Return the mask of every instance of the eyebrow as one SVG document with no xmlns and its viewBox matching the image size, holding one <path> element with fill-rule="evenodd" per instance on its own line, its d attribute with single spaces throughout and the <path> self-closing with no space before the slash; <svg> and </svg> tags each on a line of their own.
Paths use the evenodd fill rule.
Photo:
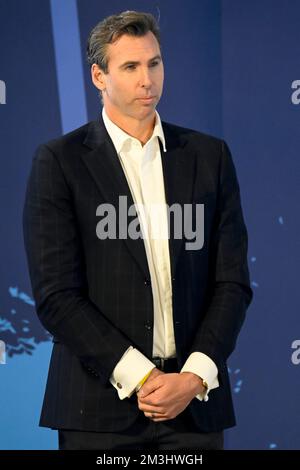
<svg viewBox="0 0 300 470">
<path fill-rule="evenodd" d="M 120 65 L 119 68 L 124 68 L 128 65 L 139 65 L 140 63 L 140 61 L 126 61 L 126 62 Z M 156 55 L 156 56 L 150 59 L 149 59 L 148 63 L 150 63 L 156 60 L 160 60 L 161 62 L 162 58 L 161 55 Z"/>
</svg>

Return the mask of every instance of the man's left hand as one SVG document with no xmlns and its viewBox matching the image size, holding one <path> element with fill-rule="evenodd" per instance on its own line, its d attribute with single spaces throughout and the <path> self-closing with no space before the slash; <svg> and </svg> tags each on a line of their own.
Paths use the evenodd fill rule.
<svg viewBox="0 0 300 470">
<path fill-rule="evenodd" d="M 194 397 L 200 393 L 204 393 L 205 389 L 202 382 L 202 379 L 195 374 L 190 372 L 185 372 L 181 373 L 168 373 L 160 375 L 152 380 L 145 383 L 139 391 L 137 395 L 138 399 L 138 406 L 140 410 L 144 412 L 145 416 L 157 422 L 173 419 L 181 413 L 189 404 Z"/>
</svg>

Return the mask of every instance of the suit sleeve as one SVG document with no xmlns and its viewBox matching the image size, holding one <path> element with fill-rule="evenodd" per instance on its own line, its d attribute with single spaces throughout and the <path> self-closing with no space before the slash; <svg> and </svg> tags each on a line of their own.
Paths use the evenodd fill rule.
<svg viewBox="0 0 300 470">
<path fill-rule="evenodd" d="M 241 206 L 240 191 L 235 169 L 229 149 L 226 143 L 222 141 L 222 149 L 220 163 L 216 217 L 210 243 L 212 282 L 212 289 L 204 319 L 196 335 L 190 353 L 197 351 L 204 353 L 215 362 L 218 369 L 224 367 L 227 359 L 234 349 L 238 335 L 244 320 L 246 311 L 252 299 L 252 292 L 250 285 L 247 258 L 248 239 Z"/>
<path fill-rule="evenodd" d="M 131 345 L 130 340 L 89 300 L 83 250 L 80 234 L 76 222 L 71 193 L 59 163 L 50 149 L 46 146 L 40 146 L 34 158 L 27 188 L 23 216 L 24 239 L 33 293 L 36 304 L 36 311 L 43 326 L 60 341 L 66 345 L 81 361 L 85 367 L 99 378 L 104 384 L 108 382 L 114 368 L 124 353 Z"/>
</svg>

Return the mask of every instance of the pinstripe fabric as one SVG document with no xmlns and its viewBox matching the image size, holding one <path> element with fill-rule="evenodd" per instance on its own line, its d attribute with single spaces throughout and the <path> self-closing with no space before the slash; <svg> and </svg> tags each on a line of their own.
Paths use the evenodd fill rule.
<svg viewBox="0 0 300 470">
<path fill-rule="evenodd" d="M 128 207 L 133 203 L 128 185 L 112 143 L 101 120 L 84 126 L 61 138 L 39 147 L 34 158 L 28 184 L 23 216 L 24 237 L 33 292 L 40 321 L 55 338 L 40 424 L 46 427 L 111 432 L 125 430 L 137 417 L 139 412 L 135 396 L 121 401 L 108 380 L 117 362 L 131 344 L 151 359 L 153 336 L 153 304 L 148 266 L 143 241 L 129 239 L 99 240 L 96 235 L 96 209 L 99 204 L 109 202 L 117 208 L 119 194 L 128 197 Z M 162 154 L 163 169 L 167 204 L 205 203 L 205 246 L 199 251 L 185 251 L 184 240 L 174 239 L 172 225 L 169 245 L 173 288 L 173 320 L 179 369 L 192 351 L 200 351 L 212 358 L 218 367 L 220 387 L 210 392 L 210 399 L 206 404 L 194 399 L 188 407 L 200 432 L 217 431 L 235 424 L 226 361 L 233 350 L 252 296 L 247 265 L 247 234 L 241 210 L 239 188 L 229 150 L 224 142 L 194 131 L 163 123 L 168 152 Z"/>
</svg>

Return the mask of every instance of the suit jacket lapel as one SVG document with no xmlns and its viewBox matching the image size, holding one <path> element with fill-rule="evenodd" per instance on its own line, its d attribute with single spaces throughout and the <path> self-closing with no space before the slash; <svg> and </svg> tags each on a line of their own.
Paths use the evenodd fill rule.
<svg viewBox="0 0 300 470">
<path fill-rule="evenodd" d="M 133 198 L 119 159 L 112 142 L 101 118 L 100 121 L 91 123 L 84 144 L 93 150 L 86 154 L 82 158 L 87 167 L 90 172 L 91 176 L 95 181 L 104 199 L 116 208 L 117 218 L 117 237 L 119 229 L 118 219 L 119 196 L 126 196 L 127 200 L 127 208 L 134 204 Z M 136 240 L 127 237 L 124 241 L 133 257 L 142 271 L 143 275 L 150 280 L 150 275 L 148 265 L 143 239 L 139 238 Z"/>
<path fill-rule="evenodd" d="M 82 158 L 105 200 L 117 208 L 119 207 L 119 195 L 126 196 L 128 209 L 134 202 L 121 163 L 101 117 L 99 121 L 91 122 L 84 144 L 92 150 L 82 156 Z M 169 207 L 176 203 L 182 205 L 191 202 L 195 172 L 195 158 L 188 158 L 184 149 L 186 143 L 185 139 L 180 140 L 177 134 L 170 125 L 163 123 L 163 128 L 165 133 L 167 153 L 161 148 L 162 163 L 166 197 L 166 201 Z M 128 237 L 124 241 L 133 257 L 147 279 L 151 279 L 143 239 L 134 240 Z M 171 226 L 169 244 L 172 275 L 174 276 L 177 261 L 183 240 L 174 238 L 174 234 Z M 117 235 L 118 233 L 118 219 L 117 221 Z"/>
<path fill-rule="evenodd" d="M 179 136 L 172 126 L 166 123 L 162 123 L 166 142 L 167 152 L 164 152 L 161 145 L 162 164 L 163 169 L 166 199 L 169 209 L 174 204 L 180 205 L 182 209 L 182 217 L 184 212 L 184 204 L 191 204 L 193 197 L 194 181 L 196 173 L 195 168 L 196 162 L 195 153 L 191 154 L 190 150 L 186 148 L 187 141 L 184 136 L 184 132 Z M 170 236 L 169 243 L 170 257 L 172 276 L 175 276 L 177 262 L 184 240 L 184 232 L 181 238 L 175 238 L 174 227 L 170 223 Z M 183 220 L 182 225 L 183 228 Z"/>
</svg>

